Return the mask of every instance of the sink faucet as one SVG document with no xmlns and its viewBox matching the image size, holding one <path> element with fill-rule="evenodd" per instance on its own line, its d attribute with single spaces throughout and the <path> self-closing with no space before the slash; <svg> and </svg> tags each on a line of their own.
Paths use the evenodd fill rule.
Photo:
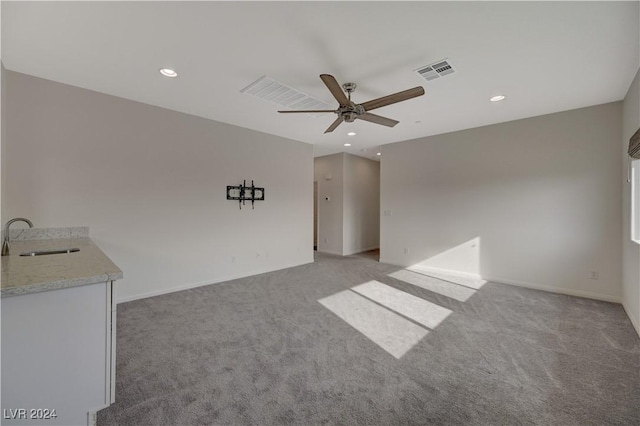
<svg viewBox="0 0 640 426">
<path fill-rule="evenodd" d="M 9 229 L 10 225 L 15 222 L 20 221 L 26 222 L 30 228 L 33 228 L 33 223 L 29 220 L 25 218 L 15 218 L 10 220 L 5 224 L 4 231 L 4 236 L 1 255 L 4 256 L 9 255 L 10 242 Z"/>
</svg>

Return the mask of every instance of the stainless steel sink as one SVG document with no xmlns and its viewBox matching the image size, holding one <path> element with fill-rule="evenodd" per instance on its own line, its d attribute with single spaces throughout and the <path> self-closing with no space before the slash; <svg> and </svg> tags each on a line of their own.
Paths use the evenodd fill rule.
<svg viewBox="0 0 640 426">
<path fill-rule="evenodd" d="M 79 248 L 70 248 L 68 249 L 46 250 L 34 251 L 22 253 L 21 252 L 20 256 L 40 256 L 44 255 L 61 254 L 77 252 L 81 251 L 80 250 Z"/>
</svg>

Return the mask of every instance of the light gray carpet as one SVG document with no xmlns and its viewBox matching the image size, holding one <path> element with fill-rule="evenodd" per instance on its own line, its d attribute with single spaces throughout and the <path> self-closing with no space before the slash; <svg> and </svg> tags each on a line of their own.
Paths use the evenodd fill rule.
<svg viewBox="0 0 640 426">
<path fill-rule="evenodd" d="M 232 424 L 277 425 L 287 424 L 394 425 L 450 424 L 481 425 L 640 425 L 640 341 L 620 305 L 491 283 L 487 283 L 464 302 L 388 276 L 399 268 L 378 263 L 367 256 L 340 257 L 317 254 L 315 263 L 270 273 L 118 305 L 116 404 L 98 413 L 98 425 L 169 425 Z M 453 311 L 440 323 L 398 359 L 317 301 L 373 280 Z M 435 288 L 438 280 L 427 278 Z"/>
</svg>

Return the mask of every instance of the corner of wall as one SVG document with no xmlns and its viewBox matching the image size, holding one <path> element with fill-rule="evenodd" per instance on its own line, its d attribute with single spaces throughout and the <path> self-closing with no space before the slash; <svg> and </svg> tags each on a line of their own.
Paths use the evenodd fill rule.
<svg viewBox="0 0 640 426">
<path fill-rule="evenodd" d="M 3 196 L 5 194 L 6 184 L 6 147 L 6 116 L 7 112 L 6 107 L 6 69 L 0 59 L 0 77 L 1 81 L 0 86 L 0 160 L 0 191 Z M 0 194 L 0 223 L 4 224 L 6 216 L 4 209 L 5 204 L 2 201 L 2 197 Z"/>
<path fill-rule="evenodd" d="M 622 113 L 622 153 L 623 173 L 621 177 L 622 187 L 622 222 L 623 226 L 622 245 L 622 304 L 631 322 L 640 336 L 640 245 L 630 240 L 631 212 L 631 196 L 632 186 L 626 183 L 627 176 L 628 158 L 627 150 L 630 137 L 640 128 L 640 68 L 639 68 L 630 86 L 623 102 Z"/>
<path fill-rule="evenodd" d="M 628 304 L 623 300 L 622 303 L 623 308 L 636 332 L 640 337 L 640 321 L 636 319 Z"/>
</svg>

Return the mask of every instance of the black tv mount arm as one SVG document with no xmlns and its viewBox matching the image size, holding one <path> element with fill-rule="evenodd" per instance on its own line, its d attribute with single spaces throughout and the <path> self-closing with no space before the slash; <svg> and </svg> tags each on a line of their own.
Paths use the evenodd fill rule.
<svg viewBox="0 0 640 426">
<path fill-rule="evenodd" d="M 251 186 L 246 186 L 246 180 L 243 180 L 242 185 L 234 186 L 227 186 L 227 200 L 237 200 L 239 203 L 239 208 L 242 209 L 242 206 L 245 205 L 245 201 L 250 200 L 252 205 L 252 209 L 254 209 L 255 201 L 263 201 L 265 198 L 265 189 L 260 187 L 255 187 L 253 179 L 251 182 Z"/>
</svg>

